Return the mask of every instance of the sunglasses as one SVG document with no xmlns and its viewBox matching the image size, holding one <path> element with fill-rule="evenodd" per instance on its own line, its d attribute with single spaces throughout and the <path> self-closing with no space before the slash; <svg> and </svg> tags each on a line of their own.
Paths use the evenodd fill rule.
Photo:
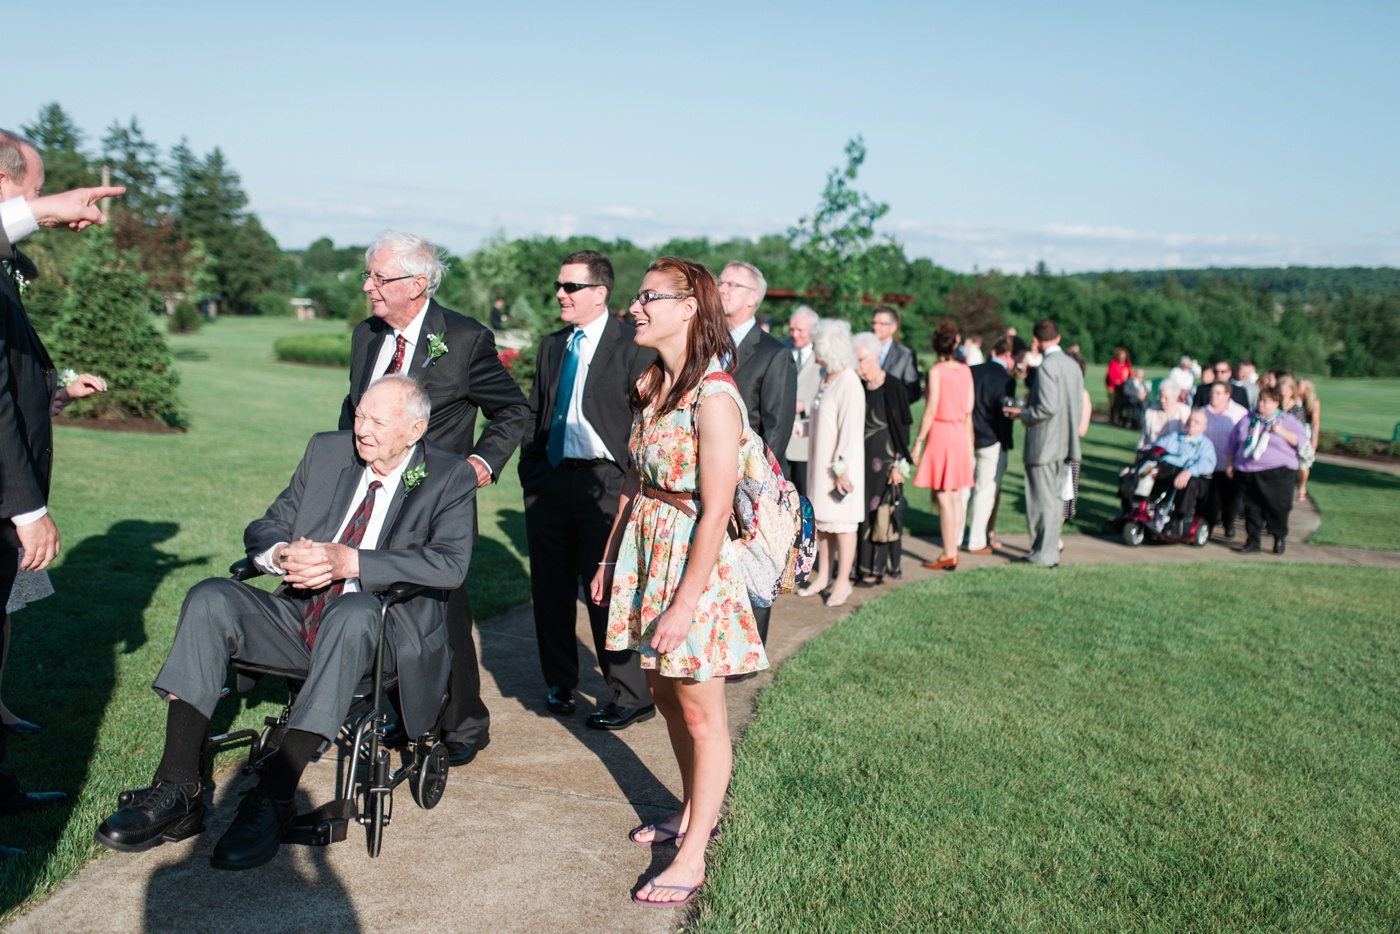
<svg viewBox="0 0 1400 934">
<path fill-rule="evenodd" d="M 568 294 L 572 294 L 582 289 L 596 287 L 602 287 L 601 284 L 589 283 L 561 282 L 556 280 L 553 285 L 556 292 L 561 289 Z"/>
<path fill-rule="evenodd" d="M 653 301 L 667 299 L 684 300 L 687 296 L 654 292 L 655 291 L 642 291 L 633 299 L 633 303 L 641 306 L 644 308 Z"/>
</svg>

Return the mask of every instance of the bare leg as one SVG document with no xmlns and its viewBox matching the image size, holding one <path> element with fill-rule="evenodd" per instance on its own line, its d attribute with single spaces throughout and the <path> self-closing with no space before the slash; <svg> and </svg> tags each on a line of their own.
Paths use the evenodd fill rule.
<svg viewBox="0 0 1400 934">
<path fill-rule="evenodd" d="M 837 547 L 836 570 L 831 596 L 827 602 L 829 606 L 838 606 L 843 604 L 852 592 L 853 588 L 850 577 L 855 555 L 857 533 L 852 531 L 832 534 Z"/>
<path fill-rule="evenodd" d="M 818 532 L 818 548 L 816 569 L 808 584 L 798 592 L 798 596 L 811 596 L 825 589 L 831 576 L 831 544 L 834 537 L 833 533 Z M 846 571 L 849 572 L 849 564 Z"/>
<path fill-rule="evenodd" d="M 1307 497 L 1307 483 L 1310 473 L 1310 469 L 1299 469 L 1298 476 L 1297 501 L 1301 502 L 1305 501 Z M 6 632 L 6 638 L 8 641 L 8 626 Z"/>
<path fill-rule="evenodd" d="M 675 859 L 668 868 L 642 887 L 638 894 L 640 899 L 658 902 L 676 901 L 686 897 L 686 890 L 703 883 L 705 876 L 705 851 L 710 839 L 710 833 L 716 825 L 732 772 L 732 746 L 729 734 L 722 677 L 702 682 L 686 679 L 677 680 L 676 692 L 693 753 L 691 769 L 690 824 Z M 675 886 L 681 889 L 668 889 L 661 886 Z"/>
<path fill-rule="evenodd" d="M 663 828 L 679 833 L 685 833 L 692 794 L 691 786 L 694 752 L 676 689 L 679 680 L 659 675 L 653 668 L 644 670 L 653 699 L 667 726 L 668 734 L 682 780 L 682 809 L 659 823 Z M 667 838 L 669 834 L 644 831 L 631 838 L 638 843 L 649 843 L 658 837 Z"/>
<path fill-rule="evenodd" d="M 956 558 L 963 524 L 961 515 L 962 511 L 961 490 L 943 491 L 935 491 L 935 495 L 939 510 L 940 527 L 943 543 L 943 558 Z"/>
</svg>

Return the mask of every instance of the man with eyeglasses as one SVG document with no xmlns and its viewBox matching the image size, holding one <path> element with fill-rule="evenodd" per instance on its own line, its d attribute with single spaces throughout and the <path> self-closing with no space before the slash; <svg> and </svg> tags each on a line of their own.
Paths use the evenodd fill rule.
<svg viewBox="0 0 1400 934">
<path fill-rule="evenodd" d="M 873 311 L 871 329 L 881 343 L 880 365 L 890 377 L 904 385 L 911 405 L 919 400 L 923 393 L 923 384 L 916 356 L 912 349 L 900 343 L 896 338 L 901 322 L 900 314 L 895 308 L 880 305 Z"/>
<path fill-rule="evenodd" d="M 769 446 L 785 475 L 788 470 L 786 455 L 796 415 L 797 385 L 797 367 L 790 349 L 756 324 L 756 311 L 766 293 L 766 280 L 755 265 L 733 259 L 722 270 L 717 283 L 722 304 L 736 349 L 736 365 L 733 376 L 747 410 L 750 428 Z M 772 606 L 753 608 L 760 638 L 766 642 Z M 727 680 L 742 680 L 755 676 L 751 674 L 731 676 Z"/>
<path fill-rule="evenodd" d="M 628 444 L 633 418 L 628 392 L 656 355 L 634 343 L 634 327 L 609 314 L 607 304 L 615 282 L 612 264 L 597 251 L 579 251 L 565 257 L 554 287 L 565 327 L 541 339 L 519 464 L 529 550 L 534 619 L 548 711 L 563 717 L 575 713 L 580 667 L 576 623 L 580 586 L 588 587 L 603 559 L 629 461 Z M 655 709 L 636 652 L 607 650 L 607 608 L 584 599 L 593 642 L 607 690 L 586 722 L 593 729 L 618 730 L 655 716 Z"/>
<path fill-rule="evenodd" d="M 424 238 L 388 231 L 367 248 L 363 290 L 371 302 L 371 315 L 353 330 L 349 392 L 344 401 L 338 428 L 353 429 L 355 410 L 371 382 L 387 374 L 401 374 L 411 378 L 427 391 L 432 406 L 425 439 L 467 459 L 477 475 L 479 488 L 490 484 L 504 467 L 524 433 L 528 412 L 522 392 L 499 359 L 493 332 L 478 322 L 441 306 L 434 298 L 445 268 L 436 246 Z M 448 595 L 447 616 L 452 659 L 449 698 L 438 726 L 452 766 L 468 765 L 490 741 L 490 714 L 480 697 L 480 674 L 466 582 Z M 478 410 L 490 421 L 477 439 L 475 429 Z M 390 733 L 390 741 L 406 741 L 401 730 Z"/>
</svg>

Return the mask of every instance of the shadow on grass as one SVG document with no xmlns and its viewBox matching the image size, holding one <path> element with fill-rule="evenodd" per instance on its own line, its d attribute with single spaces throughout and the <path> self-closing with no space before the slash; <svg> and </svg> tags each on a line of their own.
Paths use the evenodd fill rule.
<svg viewBox="0 0 1400 934">
<path fill-rule="evenodd" d="M 201 362 L 209 359 L 208 354 L 204 351 L 188 348 L 176 349 L 172 351 L 174 358 L 181 361 L 194 362 Z"/>
<path fill-rule="evenodd" d="M 105 534 L 88 538 L 66 553 L 62 565 L 50 572 L 56 594 L 16 614 L 10 676 L 4 686 L 19 710 L 42 712 L 44 732 L 37 737 L 10 743 L 11 764 L 30 789 L 61 789 L 73 795 L 87 783 L 96 766 L 99 737 L 116 682 L 118 654 L 134 654 L 147 643 L 143 616 L 165 576 L 184 567 L 206 563 L 208 557 L 181 559 L 156 547 L 180 532 L 177 523 L 124 520 L 113 524 Z M 5 820 L 5 843 L 30 849 L 28 857 L 8 865 L 0 892 L 0 904 L 7 908 L 24 901 L 41 878 L 69 819 L 87 820 L 70 806 Z"/>
</svg>

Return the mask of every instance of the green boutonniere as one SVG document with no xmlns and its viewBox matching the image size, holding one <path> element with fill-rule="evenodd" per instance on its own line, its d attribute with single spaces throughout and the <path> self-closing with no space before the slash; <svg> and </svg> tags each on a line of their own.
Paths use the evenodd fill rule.
<svg viewBox="0 0 1400 934">
<path fill-rule="evenodd" d="M 410 492 L 426 478 L 427 472 L 426 464 L 420 463 L 420 464 L 405 471 L 402 477 L 405 492 Z"/>
<path fill-rule="evenodd" d="M 423 365 L 425 367 L 429 366 L 438 358 L 449 352 L 449 348 L 444 340 L 444 334 L 430 334 L 427 339 L 428 347 L 428 358 Z"/>
</svg>

